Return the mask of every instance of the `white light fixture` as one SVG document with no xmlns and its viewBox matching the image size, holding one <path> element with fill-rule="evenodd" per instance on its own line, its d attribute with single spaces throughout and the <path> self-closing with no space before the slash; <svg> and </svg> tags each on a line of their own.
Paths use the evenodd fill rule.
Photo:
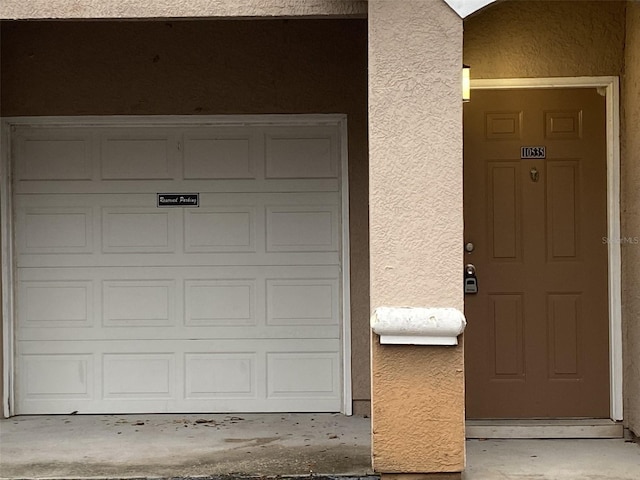
<svg viewBox="0 0 640 480">
<path fill-rule="evenodd" d="M 462 97 L 464 103 L 470 101 L 470 67 L 467 65 L 463 65 L 462 72 Z"/>
</svg>

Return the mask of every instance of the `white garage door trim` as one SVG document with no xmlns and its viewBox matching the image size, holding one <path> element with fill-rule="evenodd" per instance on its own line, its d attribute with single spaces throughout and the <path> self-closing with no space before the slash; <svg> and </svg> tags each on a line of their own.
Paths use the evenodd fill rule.
<svg viewBox="0 0 640 480">
<path fill-rule="evenodd" d="M 63 126 L 76 125 L 86 127 L 111 125 L 120 127 L 129 125 L 155 127 L 165 126 L 188 127 L 215 126 L 336 126 L 340 132 L 341 180 L 341 202 L 342 242 L 341 246 L 342 288 L 342 303 L 341 358 L 343 390 L 342 413 L 350 415 L 352 411 L 351 353 L 349 249 L 349 208 L 347 138 L 347 116 L 338 114 L 320 115 L 186 116 L 130 116 L 90 117 L 8 117 L 2 119 L 0 173 L 0 184 L 2 191 L 0 201 L 0 230 L 2 245 L 2 283 L 3 375 L 4 395 L 2 399 L 4 413 L 7 417 L 15 413 L 14 391 L 15 387 L 14 377 L 16 365 L 14 359 L 15 349 L 14 340 L 14 285 L 15 265 L 13 240 L 14 236 L 14 224 L 12 200 L 11 143 L 11 130 L 21 126 Z"/>
</svg>

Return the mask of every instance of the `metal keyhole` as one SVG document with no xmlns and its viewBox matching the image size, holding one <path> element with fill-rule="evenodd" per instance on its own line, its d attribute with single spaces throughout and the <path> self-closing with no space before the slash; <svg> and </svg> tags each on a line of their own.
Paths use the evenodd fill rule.
<svg viewBox="0 0 640 480">
<path fill-rule="evenodd" d="M 539 173 L 537 169 L 538 168 L 533 167 L 532 169 L 531 167 L 530 174 L 531 180 L 534 182 L 538 182 L 539 178 Z"/>
</svg>

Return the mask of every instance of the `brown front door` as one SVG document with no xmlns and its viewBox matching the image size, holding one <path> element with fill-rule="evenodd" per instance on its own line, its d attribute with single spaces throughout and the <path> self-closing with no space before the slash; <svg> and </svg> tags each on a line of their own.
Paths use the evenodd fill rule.
<svg viewBox="0 0 640 480">
<path fill-rule="evenodd" d="M 594 89 L 536 89 L 532 90 L 475 90 L 471 101 L 464 106 L 464 185 L 465 251 L 465 264 L 475 265 L 479 288 L 477 294 L 465 294 L 465 310 L 468 326 L 465 332 L 466 396 L 467 418 L 609 417 L 608 295 L 607 290 L 606 131 L 605 98 Z M 529 156 L 546 158 L 522 159 Z"/>
</svg>

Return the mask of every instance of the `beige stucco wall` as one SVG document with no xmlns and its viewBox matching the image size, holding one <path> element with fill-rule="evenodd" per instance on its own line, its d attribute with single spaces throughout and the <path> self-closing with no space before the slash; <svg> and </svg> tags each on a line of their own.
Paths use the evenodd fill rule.
<svg viewBox="0 0 640 480">
<path fill-rule="evenodd" d="M 640 436 L 640 188 L 640 101 L 640 2 L 627 2 L 627 13 L 625 59 L 625 71 L 623 79 L 623 105 L 626 130 L 622 180 L 623 214 L 622 233 L 631 243 L 623 243 L 621 247 L 623 258 L 623 306 L 625 348 L 624 352 L 625 400 L 625 424 Z"/>
<path fill-rule="evenodd" d="M 460 84 L 460 69 L 462 62 L 462 21 L 444 2 L 413 0 L 398 2 L 391 0 L 369 0 L 369 74 L 370 228 L 371 307 L 390 306 L 451 307 L 463 309 L 461 278 L 462 254 L 462 108 Z M 372 351 L 372 391 L 373 465 L 375 471 L 385 473 L 460 472 L 464 466 L 464 392 L 462 347 L 380 346 L 375 336 Z"/>
<path fill-rule="evenodd" d="M 370 395 L 369 364 L 369 298 L 367 105 L 367 29 L 365 20 L 294 20 L 119 22 L 3 22 L 1 30 L 1 71 L 0 112 L 3 116 L 56 115 L 124 115 L 315 113 L 347 113 L 349 144 L 353 396 L 357 413 L 368 412 Z"/>
<path fill-rule="evenodd" d="M 464 62 L 471 66 L 472 78 L 537 77 L 592 75 L 621 75 L 623 66 L 623 52 L 625 37 L 625 1 L 531 1 L 507 1 L 491 5 L 464 21 Z"/>
<path fill-rule="evenodd" d="M 164 0 L 160 1 L 138 0 L 3 0 L 0 4 L 0 18 L 11 19 L 85 18 L 139 18 L 218 17 L 258 17 L 281 16 L 363 16 L 366 12 L 366 0 L 200 0 Z"/>
</svg>

